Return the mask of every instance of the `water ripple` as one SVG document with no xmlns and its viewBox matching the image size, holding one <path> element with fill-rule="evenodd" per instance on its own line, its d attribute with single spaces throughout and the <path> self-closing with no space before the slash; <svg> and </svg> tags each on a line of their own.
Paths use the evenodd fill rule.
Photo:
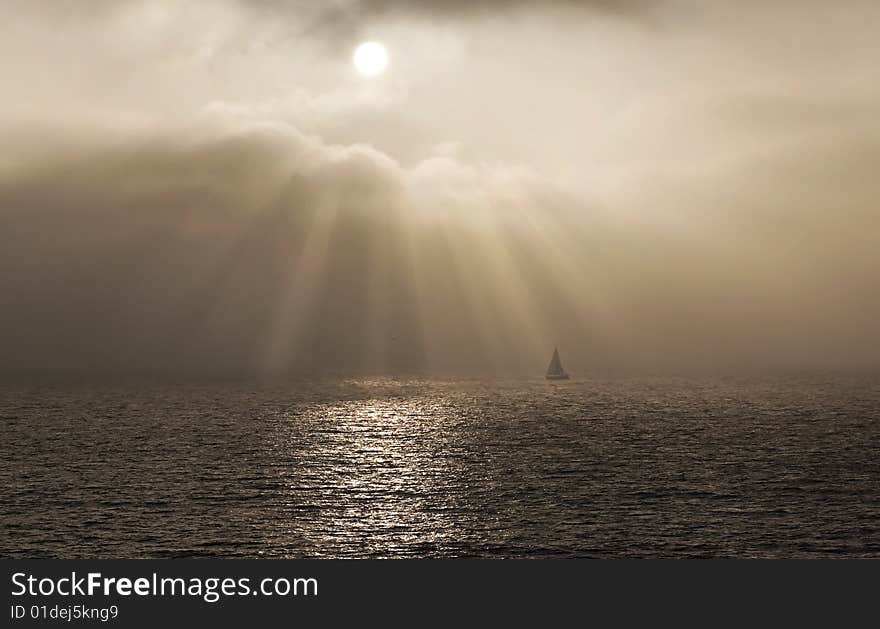
<svg viewBox="0 0 880 629">
<path fill-rule="evenodd" d="M 0 390 L 0 414 L 5 436 L 0 448 L 1 556 L 58 557 L 717 557 L 880 556 L 880 383 L 875 379 L 788 379 L 752 380 L 595 380 L 557 384 L 540 381 L 451 381 L 371 379 L 292 384 L 285 388 L 206 387 L 7 387 Z"/>
</svg>

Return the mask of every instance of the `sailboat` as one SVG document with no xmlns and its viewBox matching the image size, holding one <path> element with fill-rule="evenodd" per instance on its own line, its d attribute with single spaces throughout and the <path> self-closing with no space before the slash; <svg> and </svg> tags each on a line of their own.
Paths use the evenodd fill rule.
<svg viewBox="0 0 880 629">
<path fill-rule="evenodd" d="M 554 352 L 545 376 L 547 380 L 567 380 L 571 377 L 566 373 L 562 366 L 559 356 L 558 349 L 554 347 Z"/>
</svg>

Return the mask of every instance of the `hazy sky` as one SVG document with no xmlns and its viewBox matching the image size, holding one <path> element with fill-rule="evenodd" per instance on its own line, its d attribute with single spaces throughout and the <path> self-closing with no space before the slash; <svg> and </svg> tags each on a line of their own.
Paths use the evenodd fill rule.
<svg viewBox="0 0 880 629">
<path fill-rule="evenodd" d="M 245 376 L 325 370 L 541 373 L 557 343 L 569 371 L 671 371 L 880 368 L 880 4 L 872 0 L 417 1 L 173 0 L 0 0 L 0 147 L 0 345 L 5 373 L 102 372 Z M 358 75 L 350 62 L 354 46 L 367 39 L 384 42 L 392 59 L 387 73 L 371 80 Z"/>
</svg>

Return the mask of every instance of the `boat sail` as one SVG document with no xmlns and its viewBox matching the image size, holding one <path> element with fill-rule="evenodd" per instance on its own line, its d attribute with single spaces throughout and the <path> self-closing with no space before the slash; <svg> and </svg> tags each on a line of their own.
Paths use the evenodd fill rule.
<svg viewBox="0 0 880 629">
<path fill-rule="evenodd" d="M 546 373 L 546 379 L 551 380 L 566 380 L 570 378 L 569 374 L 563 369 L 559 356 L 558 349 L 554 347 L 554 352 Z"/>
</svg>

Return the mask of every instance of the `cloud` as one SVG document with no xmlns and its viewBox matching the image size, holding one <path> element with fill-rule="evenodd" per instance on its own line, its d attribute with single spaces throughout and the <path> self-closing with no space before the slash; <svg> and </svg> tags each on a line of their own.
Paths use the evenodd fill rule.
<svg viewBox="0 0 880 629">
<path fill-rule="evenodd" d="M 335 5 L 366 32 L 381 20 L 396 57 L 391 75 L 368 83 L 351 73 L 348 56 L 323 45 L 328 36 L 290 37 L 318 22 L 325 3 L 190 2 L 23 3 L 5 0 L 17 9 L 0 28 L 0 67 L 8 89 L 0 120 L 0 283 L 0 339 L 7 371 L 249 376 L 318 371 L 511 371 L 536 373 L 552 345 L 562 344 L 568 367 L 638 370 L 866 367 L 878 365 L 880 301 L 875 271 L 880 130 L 873 116 L 879 94 L 870 81 L 876 41 L 870 11 L 855 17 L 818 3 L 775 3 L 746 11 L 730 3 L 586 3 L 555 3 L 552 11 L 537 3 L 348 3 Z M 676 28 L 631 29 L 621 20 L 594 20 L 597 11 L 653 11 Z M 517 20 L 471 19 L 516 13 Z"/>
<path fill-rule="evenodd" d="M 614 16 L 632 19 L 649 14 L 663 0 L 544 0 L 540 2 L 525 0 L 344 0 L 337 2 L 320 3 L 320 7 L 294 0 L 246 0 L 242 4 L 262 12 L 277 16 L 295 16 L 303 22 L 296 34 L 350 43 L 354 38 L 368 35 L 375 23 L 398 19 L 422 21 L 455 21 L 512 17 L 551 11 L 568 10 L 590 15 Z"/>
<path fill-rule="evenodd" d="M 70 140 L 78 149 L 20 164 L 0 178 L 0 260 L 5 272 L 0 294 L 0 339 L 6 350 L 6 369 L 18 373 L 41 372 L 253 377 L 292 372 L 463 370 L 528 371 L 546 348 L 563 340 L 572 369 L 596 363 L 634 370 L 786 364 L 838 366 L 871 364 L 879 305 L 873 287 L 871 232 L 876 234 L 875 189 L 830 210 L 831 190 L 848 191 L 865 173 L 845 164 L 866 164 L 876 157 L 880 142 L 838 146 L 831 155 L 840 168 L 829 169 L 827 158 L 798 159 L 762 176 L 741 175 L 761 192 L 743 196 L 743 187 L 707 191 L 660 224 L 590 207 L 563 189 L 522 167 L 466 164 L 446 154 L 406 167 L 369 146 L 331 146 L 290 126 L 217 111 L 177 128 L 131 131 L 122 142 Z M 810 181 L 799 195 L 790 192 L 799 181 Z"/>
<path fill-rule="evenodd" d="M 344 0 L 340 2 L 325 3 L 331 6 L 326 10 L 325 15 L 352 20 L 367 19 L 371 17 L 406 16 L 419 16 L 435 18 L 489 15 L 504 15 L 516 10 L 526 10 L 541 11 L 550 6 L 557 6 L 583 10 L 622 14 L 628 14 L 649 9 L 663 0 L 544 0 L 540 1 L 532 0 Z M 300 12 L 309 4 L 296 0 L 246 0 L 245 4 L 257 7 Z"/>
<path fill-rule="evenodd" d="M 1 259 L 9 280 L 0 291 L 0 335 L 15 360 L 6 365 L 17 371 L 195 373 L 247 375 L 303 369 L 418 369 L 426 367 L 428 344 L 452 343 L 441 360 L 451 361 L 465 342 L 475 342 L 476 317 L 488 317 L 498 303 L 479 313 L 461 312 L 464 288 L 454 283 L 420 302 L 416 295 L 457 264 L 485 265 L 489 255 L 435 239 L 452 226 L 473 237 L 483 219 L 474 213 L 508 213 L 532 205 L 533 189 L 554 197 L 552 185 L 525 174 L 488 166 L 476 170 L 444 156 L 407 169 L 372 147 L 328 145 L 285 124 L 258 122 L 216 110 L 177 129 L 132 132 L 121 142 L 69 140 L 77 149 L 20 164 L 0 177 L 0 213 L 6 228 L 0 236 Z M 434 312 L 426 318 L 458 322 L 459 330 L 426 329 L 419 308 Z M 439 257 L 423 278 L 414 276 L 414 254 Z M 479 285 L 490 278 L 471 278 Z"/>
</svg>

